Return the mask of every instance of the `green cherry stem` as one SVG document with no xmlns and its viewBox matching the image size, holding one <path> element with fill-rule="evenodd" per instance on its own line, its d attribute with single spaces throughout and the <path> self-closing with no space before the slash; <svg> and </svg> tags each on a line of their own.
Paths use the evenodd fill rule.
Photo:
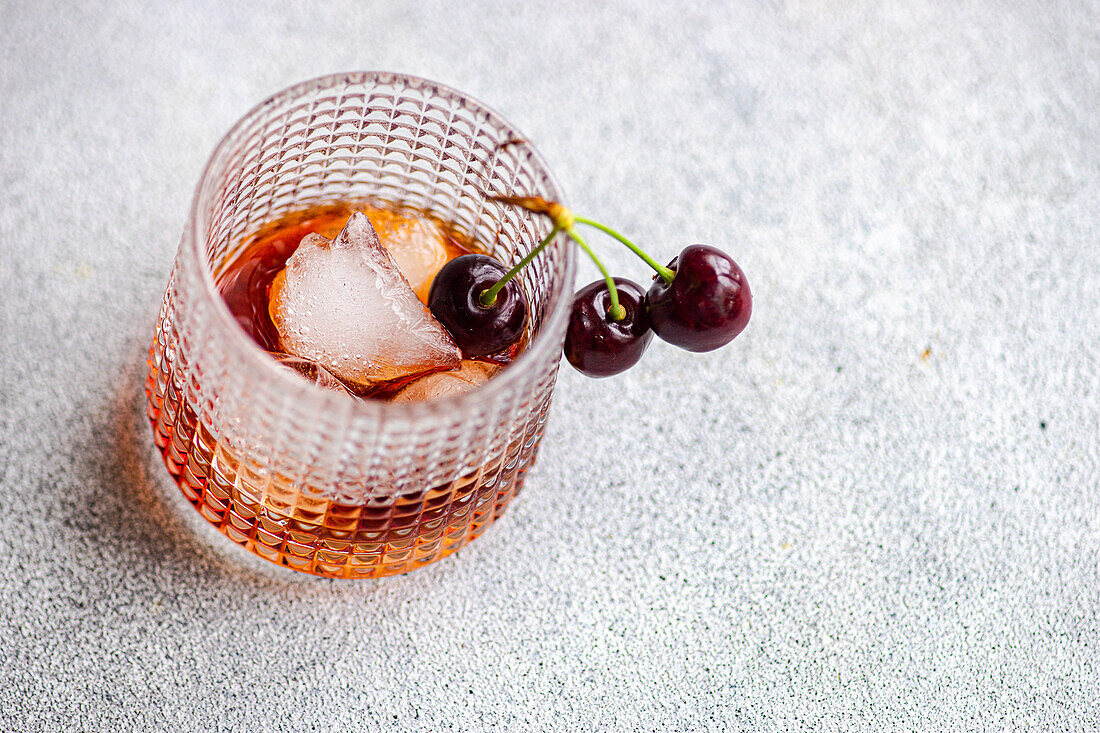
<svg viewBox="0 0 1100 733">
<path fill-rule="evenodd" d="M 619 232 L 603 224 L 581 216 L 573 216 L 576 222 L 590 226 L 600 230 L 621 242 L 630 249 L 656 271 L 667 284 L 672 282 L 675 276 L 675 272 L 669 268 L 658 263 L 649 255 Z"/>
<path fill-rule="evenodd" d="M 549 245 L 562 229 L 555 225 L 547 237 L 493 285 L 479 294 L 478 301 L 484 307 L 490 307 L 495 304 L 498 294 L 517 273 L 537 256 L 545 247 Z"/>
<path fill-rule="evenodd" d="M 612 321 L 618 322 L 623 320 L 626 316 L 626 310 L 619 302 L 617 288 L 613 279 L 603 264 L 596 256 L 585 241 L 570 227 L 564 231 L 593 261 L 603 276 L 609 292 L 610 305 L 608 309 L 608 315 Z"/>
<path fill-rule="evenodd" d="M 581 222 L 600 229 L 621 241 L 656 270 L 665 281 L 670 283 L 675 275 L 673 271 L 660 265 L 622 235 L 599 223 L 577 217 L 567 208 L 556 202 L 546 200 L 537 196 L 515 196 L 491 195 L 482 193 L 490 200 L 522 208 L 533 213 L 548 216 L 555 225 L 549 236 L 491 287 L 478 296 L 479 303 L 486 308 L 492 306 L 500 290 L 540 251 L 550 242 L 559 231 L 563 231 L 590 257 L 602 274 L 608 289 L 610 302 L 607 314 L 615 322 L 622 321 L 627 315 L 626 310 L 619 302 L 618 291 L 613 278 L 585 241 L 575 231 L 573 222 Z"/>
</svg>

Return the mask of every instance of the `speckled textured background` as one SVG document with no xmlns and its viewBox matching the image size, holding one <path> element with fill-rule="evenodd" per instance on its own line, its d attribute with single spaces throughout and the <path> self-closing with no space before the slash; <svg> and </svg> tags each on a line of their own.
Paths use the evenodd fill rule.
<svg viewBox="0 0 1100 733">
<path fill-rule="evenodd" d="M 3 3 L 0 46 L 0 719 L 6 730 L 578 730 L 1086 730 L 1100 725 L 1100 8 L 1089 2 L 878 3 L 827 1 L 659 4 L 496 4 L 232 3 L 76 5 Z M 746 333 L 724 351 L 695 356 L 658 344 L 629 375 L 591 382 L 565 369 L 539 464 L 505 518 L 459 555 L 405 577 L 356 584 L 301 577 L 252 559 L 206 528 L 176 494 L 152 449 L 140 399 L 144 354 L 193 188 L 215 142 L 251 104 L 295 81 L 356 67 L 404 70 L 452 84 L 495 106 L 538 144 L 579 210 L 625 229 L 665 260 L 692 240 L 718 244 L 735 254 L 754 286 L 756 313 Z M 595 236 L 617 272 L 642 279 L 645 266 Z"/>
</svg>

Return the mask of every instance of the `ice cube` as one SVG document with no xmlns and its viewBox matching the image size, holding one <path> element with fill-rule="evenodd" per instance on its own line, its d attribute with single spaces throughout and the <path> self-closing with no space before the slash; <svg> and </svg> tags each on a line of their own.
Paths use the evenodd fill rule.
<svg viewBox="0 0 1100 733">
<path fill-rule="evenodd" d="M 426 401 L 449 395 L 466 392 L 485 383 L 497 368 L 492 365 L 471 360 L 464 360 L 458 370 L 434 373 L 420 378 L 405 387 L 395 395 L 392 401 L 397 402 Z"/>
<path fill-rule="evenodd" d="M 314 233 L 305 237 L 271 288 L 269 310 L 284 351 L 319 364 L 340 379 L 363 387 L 430 370 L 451 369 L 460 365 L 461 353 L 454 341 L 419 300 L 387 249 L 382 245 L 367 216 L 356 211 L 334 241 Z"/>
<path fill-rule="evenodd" d="M 393 256 L 400 270 L 405 276 L 421 301 L 426 303 L 431 284 L 437 272 L 449 260 L 444 244 L 445 238 L 439 226 L 432 220 L 408 217 L 388 210 L 374 210 L 370 217 L 380 240 Z"/>
<path fill-rule="evenodd" d="M 348 394 L 354 396 L 352 392 L 329 371 L 318 363 L 288 354 L 275 352 L 269 352 L 275 360 L 293 370 L 309 381 L 324 389 Z"/>
</svg>

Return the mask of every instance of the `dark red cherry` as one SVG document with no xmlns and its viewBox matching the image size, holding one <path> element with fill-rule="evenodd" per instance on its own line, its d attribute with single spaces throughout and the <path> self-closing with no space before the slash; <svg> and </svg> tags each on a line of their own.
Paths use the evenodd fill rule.
<svg viewBox="0 0 1100 733">
<path fill-rule="evenodd" d="M 614 277 L 620 304 L 627 313 L 621 321 L 613 321 L 607 312 L 610 306 L 610 295 L 605 281 L 601 279 L 586 286 L 575 294 L 563 352 L 568 361 L 578 370 L 590 377 L 605 377 L 620 373 L 637 363 L 647 348 L 653 336 L 644 304 L 645 293 L 640 285 L 628 279 Z"/>
<path fill-rule="evenodd" d="M 744 329 L 750 318 L 752 307 L 751 293 L 746 277 L 734 260 L 720 250 L 706 245 L 689 245 L 667 266 L 675 272 L 674 280 L 668 284 L 658 275 L 646 294 L 646 306 L 653 330 L 663 340 L 690 351 L 699 352 L 714 350 L 728 343 Z"/>
<path fill-rule="evenodd" d="M 481 357 L 497 353 L 517 342 L 523 334 L 528 309 L 526 299 L 517 279 L 510 280 L 498 294 L 492 306 L 482 306 L 479 301 L 480 294 L 492 286 L 508 272 L 499 261 L 483 254 L 469 254 L 452 259 L 443 266 L 436 275 L 429 290 L 428 306 L 435 317 L 449 332 L 466 357 Z"/>
</svg>

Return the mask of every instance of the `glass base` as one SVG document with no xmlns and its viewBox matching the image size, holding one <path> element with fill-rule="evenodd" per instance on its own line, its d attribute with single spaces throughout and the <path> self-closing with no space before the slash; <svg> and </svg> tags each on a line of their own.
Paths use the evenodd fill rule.
<svg viewBox="0 0 1100 733">
<path fill-rule="evenodd" d="M 159 380 L 153 357 L 146 389 L 147 411 L 157 447 L 170 474 L 185 497 L 203 517 L 229 539 L 262 558 L 297 571 L 333 578 L 375 578 L 408 572 L 449 555 L 483 533 L 521 489 L 527 470 L 533 465 L 542 433 L 540 419 L 538 431 L 509 446 L 500 458 L 450 483 L 403 495 L 373 497 L 364 503 L 348 504 L 308 495 L 300 486 L 265 475 L 239 461 L 201 422 L 170 380 Z"/>
</svg>

